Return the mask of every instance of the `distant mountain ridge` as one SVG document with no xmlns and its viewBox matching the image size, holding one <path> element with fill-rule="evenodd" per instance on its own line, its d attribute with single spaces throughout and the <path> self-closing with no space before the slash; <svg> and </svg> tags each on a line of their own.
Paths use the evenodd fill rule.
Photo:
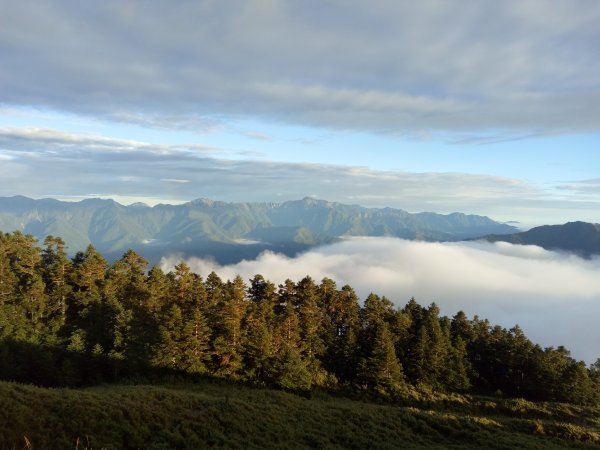
<svg viewBox="0 0 600 450">
<path fill-rule="evenodd" d="M 532 245 L 536 245 L 548 250 L 556 250 L 572 252 L 584 257 L 588 258 L 596 254 L 600 254 L 600 224 L 596 224 L 578 221 L 574 222 L 569 222 L 563 225 L 546 225 L 533 228 L 525 232 L 510 234 L 486 236 L 483 238 L 491 242 L 503 241 L 515 244 Z"/>
<path fill-rule="evenodd" d="M 369 208 L 308 198 L 280 203 L 230 203 L 201 198 L 179 205 L 160 204 L 152 207 L 140 203 L 124 206 L 112 200 L 89 199 L 78 202 L 65 202 L 53 199 L 36 200 L 22 196 L 0 197 L 0 230 L 7 232 L 19 230 L 42 239 L 48 235 L 61 236 L 67 243 L 71 252 L 81 250 L 91 243 L 106 255 L 119 257 L 129 247 L 152 259 L 166 252 L 180 252 L 190 256 L 212 256 L 222 263 L 256 256 L 261 251 L 268 248 L 290 254 L 317 245 L 333 242 L 343 237 L 356 236 L 390 236 L 431 241 L 453 241 L 489 235 L 515 233 L 515 227 L 493 221 L 489 217 L 456 213 L 445 215 L 427 212 L 412 214 L 400 209 L 386 208 Z"/>
</svg>

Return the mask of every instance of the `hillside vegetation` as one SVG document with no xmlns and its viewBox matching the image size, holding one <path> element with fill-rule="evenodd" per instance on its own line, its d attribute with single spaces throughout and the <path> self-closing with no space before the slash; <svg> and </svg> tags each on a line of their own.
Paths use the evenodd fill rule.
<svg viewBox="0 0 600 450">
<path fill-rule="evenodd" d="M 600 409 L 560 404 L 430 393 L 406 397 L 402 402 L 355 400 L 318 393 L 308 398 L 284 392 L 205 380 L 194 383 L 166 383 L 162 385 L 124 385 L 102 386 L 84 389 L 51 389 L 0 382 L 0 448 L 11 449 L 160 449 L 237 448 L 258 449 L 273 448 L 314 449 L 481 448 L 592 449 L 600 447 Z"/>
</svg>

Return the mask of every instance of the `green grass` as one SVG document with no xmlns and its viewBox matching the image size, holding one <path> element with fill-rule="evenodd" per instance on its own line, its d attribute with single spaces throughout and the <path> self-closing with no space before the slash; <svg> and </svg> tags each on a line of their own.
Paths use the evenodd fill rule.
<svg viewBox="0 0 600 450">
<path fill-rule="evenodd" d="M 354 448 L 358 449 L 435 448 L 600 448 L 600 409 L 563 404 L 535 403 L 519 399 L 505 400 L 501 399 L 413 392 L 402 400 L 403 406 L 337 397 L 318 392 L 308 398 L 280 391 L 256 388 L 216 381 L 204 380 L 197 383 L 170 383 L 158 385 L 107 385 L 84 389 L 50 389 L 0 381 L 0 449 L 92 449 L 243 448 Z"/>
</svg>

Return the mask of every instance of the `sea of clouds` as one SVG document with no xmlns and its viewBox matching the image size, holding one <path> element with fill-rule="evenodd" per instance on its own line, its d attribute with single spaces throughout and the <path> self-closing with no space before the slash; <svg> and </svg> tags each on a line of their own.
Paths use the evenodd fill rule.
<svg viewBox="0 0 600 450">
<path fill-rule="evenodd" d="M 600 258 L 585 260 L 573 255 L 545 250 L 536 246 L 522 246 L 505 243 L 464 242 L 456 243 L 436 243 L 409 241 L 393 238 L 351 238 L 338 243 L 317 248 L 292 258 L 266 251 L 253 261 L 244 260 L 236 264 L 222 266 L 208 259 L 190 258 L 185 260 L 195 272 L 205 276 L 213 270 L 225 279 L 231 279 L 239 274 L 247 280 L 258 273 L 275 283 L 281 283 L 287 278 L 297 281 L 309 274 L 318 282 L 324 277 L 332 278 L 341 286 L 349 283 L 363 299 L 371 292 L 386 296 L 401 308 L 413 295 L 422 306 L 436 301 L 443 314 L 451 316 L 461 309 L 470 317 L 478 315 L 504 327 L 521 326 L 528 337 L 544 347 L 564 345 L 571 350 L 572 356 L 590 363 L 600 357 Z M 171 255 L 162 259 L 161 265 L 164 270 L 170 270 L 181 260 L 181 256 Z"/>
</svg>

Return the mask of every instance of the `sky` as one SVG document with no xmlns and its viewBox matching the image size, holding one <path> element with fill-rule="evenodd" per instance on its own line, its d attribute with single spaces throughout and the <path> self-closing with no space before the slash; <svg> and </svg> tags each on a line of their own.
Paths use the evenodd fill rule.
<svg viewBox="0 0 600 450">
<path fill-rule="evenodd" d="M 276 0 L 122 1 L 82 2 L 0 0 L 0 196 L 22 195 L 75 200 L 96 196 L 113 198 L 121 202 L 179 203 L 202 197 L 228 201 L 282 201 L 309 196 L 372 207 L 397 207 L 408 211 L 461 212 L 486 215 L 500 221 L 519 221 L 522 227 L 575 220 L 600 221 L 600 3 L 592 0 L 422 1 L 418 2 L 333 0 L 280 1 Z"/>
</svg>

